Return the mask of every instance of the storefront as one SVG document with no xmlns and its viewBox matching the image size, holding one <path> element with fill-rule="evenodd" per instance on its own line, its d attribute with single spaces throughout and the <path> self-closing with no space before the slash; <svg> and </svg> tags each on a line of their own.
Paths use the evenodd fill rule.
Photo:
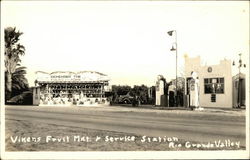
<svg viewBox="0 0 250 160">
<path fill-rule="evenodd" d="M 37 78 L 35 82 L 36 86 L 33 90 L 33 105 L 65 105 L 69 106 L 72 105 L 89 105 L 106 104 L 110 103 L 105 93 L 109 92 L 110 90 L 109 82 L 110 80 L 108 76 L 104 74 L 98 72 L 90 71 L 84 71 L 75 73 L 73 72 L 60 72 L 62 71 L 56 72 L 48 73 L 40 71 L 36 72 Z"/>
<path fill-rule="evenodd" d="M 192 71 L 197 73 L 198 74 L 199 84 L 199 103 L 201 107 L 215 107 L 228 108 L 232 108 L 233 104 L 232 105 L 233 96 L 232 98 L 233 93 L 232 88 L 232 75 L 231 66 L 232 64 L 230 60 L 221 60 L 219 64 L 215 65 L 206 65 L 202 66 L 201 63 L 200 57 L 190 58 L 186 57 L 185 60 L 185 68 L 186 88 L 185 93 L 189 99 L 190 95 L 190 91 L 191 73 Z"/>
</svg>

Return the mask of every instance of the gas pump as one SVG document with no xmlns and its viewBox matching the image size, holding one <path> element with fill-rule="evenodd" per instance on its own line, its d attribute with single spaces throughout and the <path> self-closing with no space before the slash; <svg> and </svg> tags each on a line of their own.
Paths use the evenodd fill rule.
<svg viewBox="0 0 250 160">
<path fill-rule="evenodd" d="M 159 106 L 162 105 L 161 96 L 165 95 L 164 94 L 164 81 L 162 80 L 163 76 L 159 75 L 157 76 L 156 89 L 156 98 L 155 105 Z"/>
<path fill-rule="evenodd" d="M 199 108 L 199 83 L 198 77 L 196 72 L 191 72 L 192 79 L 190 81 L 190 106 L 192 109 L 194 108 L 198 109 L 196 108 Z"/>
</svg>

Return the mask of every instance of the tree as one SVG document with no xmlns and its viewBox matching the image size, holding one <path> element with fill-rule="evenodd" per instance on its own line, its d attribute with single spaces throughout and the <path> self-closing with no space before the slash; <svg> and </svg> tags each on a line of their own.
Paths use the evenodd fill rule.
<svg viewBox="0 0 250 160">
<path fill-rule="evenodd" d="M 129 86 L 123 86 L 117 85 L 119 86 L 115 85 L 112 85 L 112 90 L 115 94 L 116 92 L 118 96 L 122 95 L 126 95 L 127 93 L 131 91 L 131 87 Z"/>
<path fill-rule="evenodd" d="M 5 36 L 5 76 L 5 91 L 6 95 L 5 100 L 7 100 L 11 98 L 12 90 L 12 76 L 15 71 L 16 71 L 16 67 L 19 66 L 21 61 L 20 56 L 24 55 L 25 53 L 25 47 L 19 43 L 19 37 L 24 33 L 17 31 L 16 32 L 16 28 L 8 27 L 9 28 L 5 28 L 4 32 Z"/>
<path fill-rule="evenodd" d="M 135 85 L 132 89 L 132 91 L 131 91 L 133 95 L 139 97 L 139 98 L 141 102 L 142 103 L 147 104 L 149 103 L 148 88 L 147 86 L 143 85 L 139 86 Z"/>
<path fill-rule="evenodd" d="M 14 96 L 23 92 L 23 91 L 27 91 L 29 87 L 28 82 L 25 76 L 26 72 L 26 67 L 18 67 L 12 75 L 12 96 Z"/>
</svg>

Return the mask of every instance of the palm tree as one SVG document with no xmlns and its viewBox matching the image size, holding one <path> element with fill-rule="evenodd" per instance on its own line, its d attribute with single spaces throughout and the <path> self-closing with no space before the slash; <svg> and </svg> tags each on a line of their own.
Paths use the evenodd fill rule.
<svg viewBox="0 0 250 160">
<path fill-rule="evenodd" d="M 19 43 L 18 44 L 19 38 L 23 33 L 18 31 L 16 31 L 16 28 L 8 27 L 7 29 L 6 27 L 4 31 L 5 37 L 5 76 L 6 92 L 5 90 L 6 95 L 5 100 L 7 100 L 11 98 L 12 88 L 12 74 L 16 71 L 16 67 L 19 65 L 20 65 L 21 60 L 20 57 L 21 56 L 25 54 L 25 47 Z"/>
<path fill-rule="evenodd" d="M 14 96 L 24 91 L 28 90 L 29 87 L 28 82 L 25 76 L 26 72 L 26 67 L 18 67 L 12 75 L 12 96 Z"/>
</svg>

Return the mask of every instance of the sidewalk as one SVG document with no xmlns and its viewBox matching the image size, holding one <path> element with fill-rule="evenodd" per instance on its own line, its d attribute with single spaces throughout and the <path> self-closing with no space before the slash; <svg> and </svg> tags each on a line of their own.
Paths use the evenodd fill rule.
<svg viewBox="0 0 250 160">
<path fill-rule="evenodd" d="M 204 109 L 200 110 L 191 110 L 191 108 L 187 107 L 166 107 L 162 106 L 148 105 L 133 106 L 130 104 L 116 104 L 112 106 L 122 107 L 131 108 L 145 109 L 158 110 L 181 110 L 185 111 L 184 110 L 196 112 L 213 112 L 220 113 L 218 112 L 225 113 L 240 113 L 244 112 L 245 114 L 245 108 L 226 108 L 218 107 L 220 108 L 210 107 L 201 107 Z"/>
</svg>

